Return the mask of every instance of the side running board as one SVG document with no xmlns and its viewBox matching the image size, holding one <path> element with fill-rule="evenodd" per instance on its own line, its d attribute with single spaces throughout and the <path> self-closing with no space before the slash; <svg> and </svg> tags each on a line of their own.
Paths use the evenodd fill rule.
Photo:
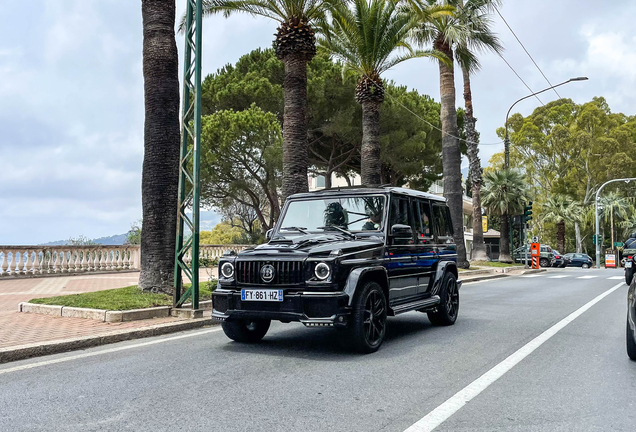
<svg viewBox="0 0 636 432">
<path fill-rule="evenodd" d="M 395 316 L 396 315 L 411 311 L 416 310 L 431 308 L 439 304 L 440 304 L 440 298 L 437 294 L 431 297 L 423 300 L 419 300 L 409 303 L 397 305 L 392 307 Z"/>
</svg>

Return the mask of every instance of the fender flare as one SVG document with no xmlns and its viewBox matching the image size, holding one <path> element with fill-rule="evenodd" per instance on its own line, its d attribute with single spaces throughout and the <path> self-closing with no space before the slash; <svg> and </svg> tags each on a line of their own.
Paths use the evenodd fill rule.
<svg viewBox="0 0 636 432">
<path fill-rule="evenodd" d="M 344 293 L 348 295 L 349 299 L 348 301 L 348 305 L 351 306 L 353 298 L 358 287 L 359 281 L 363 278 L 366 273 L 380 271 L 384 276 L 388 288 L 388 273 L 386 269 L 382 266 L 374 266 L 372 267 L 361 267 L 351 270 L 347 279 L 344 289 Z"/>
<path fill-rule="evenodd" d="M 439 293 L 444 274 L 452 268 L 456 271 L 454 273 L 458 275 L 458 272 L 456 262 L 452 261 L 444 261 L 438 263 L 437 269 L 435 273 L 435 278 L 431 292 L 431 295 L 435 295 Z M 461 288 L 461 281 L 459 285 Z M 457 276 L 458 282 L 459 280 Z"/>
</svg>

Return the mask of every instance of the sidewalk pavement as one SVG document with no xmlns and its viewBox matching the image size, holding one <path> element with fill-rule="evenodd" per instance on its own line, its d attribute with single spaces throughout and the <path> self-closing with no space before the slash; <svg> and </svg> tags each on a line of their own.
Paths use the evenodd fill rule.
<svg viewBox="0 0 636 432">
<path fill-rule="evenodd" d="M 41 342 L 97 335 L 125 329 L 138 329 L 159 324 L 181 321 L 185 318 L 168 317 L 128 322 L 108 323 L 89 319 L 60 317 L 18 312 L 18 304 L 36 298 L 82 293 L 124 287 L 138 284 L 139 272 L 123 273 L 33 278 L 0 279 L 0 349 Z M 202 269 L 200 273 L 200 281 L 210 280 L 206 271 Z"/>
</svg>

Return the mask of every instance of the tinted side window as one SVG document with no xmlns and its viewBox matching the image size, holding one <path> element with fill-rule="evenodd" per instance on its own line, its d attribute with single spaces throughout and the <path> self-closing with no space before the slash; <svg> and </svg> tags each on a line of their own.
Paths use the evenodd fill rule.
<svg viewBox="0 0 636 432">
<path fill-rule="evenodd" d="M 446 243 L 450 240 L 452 243 L 452 226 L 450 223 L 450 218 L 447 218 L 447 211 L 445 206 L 437 205 L 433 205 L 433 215 L 435 230 L 438 238 L 438 242 L 442 243 Z"/>
<path fill-rule="evenodd" d="M 427 243 L 431 241 L 433 237 L 431 211 L 429 202 L 422 200 L 414 200 L 414 215 L 416 219 L 416 225 L 415 230 L 417 239 L 417 243 Z"/>
<path fill-rule="evenodd" d="M 396 224 L 409 225 L 409 200 L 404 198 L 393 197 L 391 204 L 390 221 L 389 228 Z"/>
</svg>

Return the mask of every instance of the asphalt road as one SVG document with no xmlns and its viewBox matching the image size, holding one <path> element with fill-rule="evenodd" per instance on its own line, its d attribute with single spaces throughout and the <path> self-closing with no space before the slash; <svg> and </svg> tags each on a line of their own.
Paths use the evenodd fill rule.
<svg viewBox="0 0 636 432">
<path fill-rule="evenodd" d="M 338 345 L 332 329 L 308 329 L 298 324 L 274 324 L 261 344 L 244 346 L 230 341 L 216 328 L 128 342 L 83 351 L 0 365 L 0 431 L 395 431 L 416 430 L 429 413 L 438 414 L 444 401 L 456 401 L 460 392 L 487 372 L 504 368 L 504 372 L 465 403 L 457 404 L 435 431 L 634 431 L 636 424 L 636 363 L 629 360 L 625 351 L 626 284 L 621 285 L 557 331 L 533 351 L 528 351 L 531 341 L 580 308 L 622 282 L 621 270 L 554 270 L 535 277 L 513 277 L 467 284 L 462 288 L 459 320 L 453 327 L 432 327 L 425 314 L 415 312 L 389 319 L 389 338 L 377 354 L 355 355 Z M 520 351 L 527 355 L 513 365 L 503 360 Z"/>
</svg>

